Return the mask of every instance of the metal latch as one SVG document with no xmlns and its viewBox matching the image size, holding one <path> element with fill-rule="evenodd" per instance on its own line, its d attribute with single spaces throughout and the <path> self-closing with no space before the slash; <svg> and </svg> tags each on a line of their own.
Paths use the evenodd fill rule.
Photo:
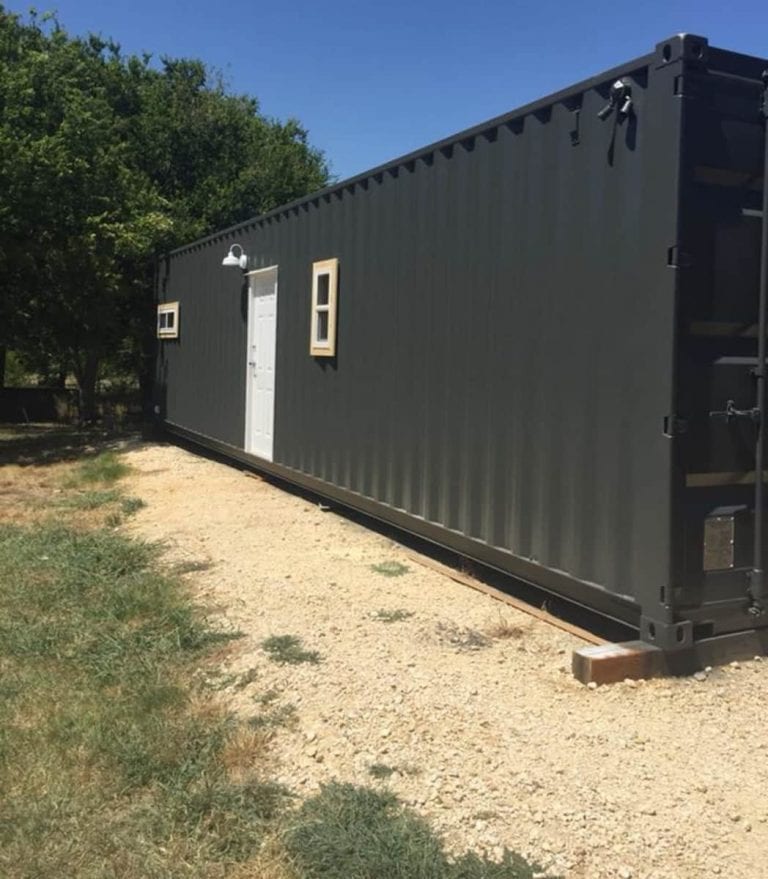
<svg viewBox="0 0 768 879">
<path fill-rule="evenodd" d="M 715 419 L 722 419 L 729 423 L 740 418 L 746 418 L 756 423 L 760 423 L 760 410 L 756 408 L 741 410 L 736 408 L 734 400 L 729 399 L 726 404 L 726 409 L 723 411 L 710 411 L 709 417 Z"/>
</svg>

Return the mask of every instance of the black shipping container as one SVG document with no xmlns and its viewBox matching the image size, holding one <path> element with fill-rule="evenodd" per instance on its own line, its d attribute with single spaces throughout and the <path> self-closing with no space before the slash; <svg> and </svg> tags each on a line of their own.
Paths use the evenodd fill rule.
<svg viewBox="0 0 768 879">
<path fill-rule="evenodd" d="M 765 321 L 759 292 L 764 284 L 765 60 L 712 48 L 703 37 L 680 35 L 664 41 L 650 54 L 578 85 L 169 254 L 158 267 L 159 331 L 155 413 L 166 430 L 285 478 L 637 628 L 642 638 L 665 648 L 683 647 L 710 636 L 768 627 L 762 580 L 761 501 L 755 473 L 766 474 L 759 454 Z"/>
</svg>

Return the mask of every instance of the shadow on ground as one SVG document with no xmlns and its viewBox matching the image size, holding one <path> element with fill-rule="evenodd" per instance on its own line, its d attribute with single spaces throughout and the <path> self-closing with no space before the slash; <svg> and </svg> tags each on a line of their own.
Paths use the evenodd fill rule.
<svg viewBox="0 0 768 879">
<path fill-rule="evenodd" d="M 138 438 L 135 433 L 124 432 L 120 433 L 108 432 L 98 428 L 82 428 L 69 425 L 34 424 L 9 424 L 0 426 L 0 465 L 13 464 L 21 466 L 41 466 L 71 461 L 81 458 L 90 451 L 97 453 L 105 442 Z"/>
</svg>

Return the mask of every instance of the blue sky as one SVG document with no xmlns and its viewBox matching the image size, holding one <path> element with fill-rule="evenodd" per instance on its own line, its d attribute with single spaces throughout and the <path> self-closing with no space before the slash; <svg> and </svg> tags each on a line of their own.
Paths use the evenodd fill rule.
<svg viewBox="0 0 768 879">
<path fill-rule="evenodd" d="M 647 0 L 642 3 L 603 2 L 484 0 L 459 3 L 434 0 L 391 0 L 385 3 L 295 0 L 224 0 L 133 0 L 121 3 L 98 0 L 37 0 L 38 10 L 56 10 L 64 27 L 77 35 L 91 31 L 115 38 L 125 51 L 200 58 L 223 72 L 232 90 L 257 96 L 266 115 L 298 118 L 309 130 L 312 143 L 324 150 L 336 176 L 347 177 L 653 49 L 654 44 L 676 32 L 692 32 L 708 37 L 712 44 L 768 58 L 768 4 L 754 0 L 738 3 Z M 31 4 L 5 0 L 6 8 L 22 13 Z"/>
</svg>

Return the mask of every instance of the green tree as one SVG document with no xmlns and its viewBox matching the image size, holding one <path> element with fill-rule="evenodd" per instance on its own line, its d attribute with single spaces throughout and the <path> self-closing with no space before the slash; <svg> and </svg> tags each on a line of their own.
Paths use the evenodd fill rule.
<svg viewBox="0 0 768 879">
<path fill-rule="evenodd" d="M 93 417 L 97 377 L 105 363 L 121 359 L 147 384 L 152 345 L 154 264 L 160 252 L 324 186 L 329 176 L 322 155 L 308 145 L 306 133 L 294 119 L 284 123 L 263 117 L 254 98 L 229 94 L 221 78 L 199 61 L 164 59 L 154 68 L 149 57 L 123 56 L 117 44 L 94 37 L 72 38 L 54 19 L 31 14 L 27 21 L 0 6 L 0 283 L 0 346 L 19 350 L 35 362 L 53 361 L 71 367 L 80 386 L 82 415 Z"/>
</svg>

